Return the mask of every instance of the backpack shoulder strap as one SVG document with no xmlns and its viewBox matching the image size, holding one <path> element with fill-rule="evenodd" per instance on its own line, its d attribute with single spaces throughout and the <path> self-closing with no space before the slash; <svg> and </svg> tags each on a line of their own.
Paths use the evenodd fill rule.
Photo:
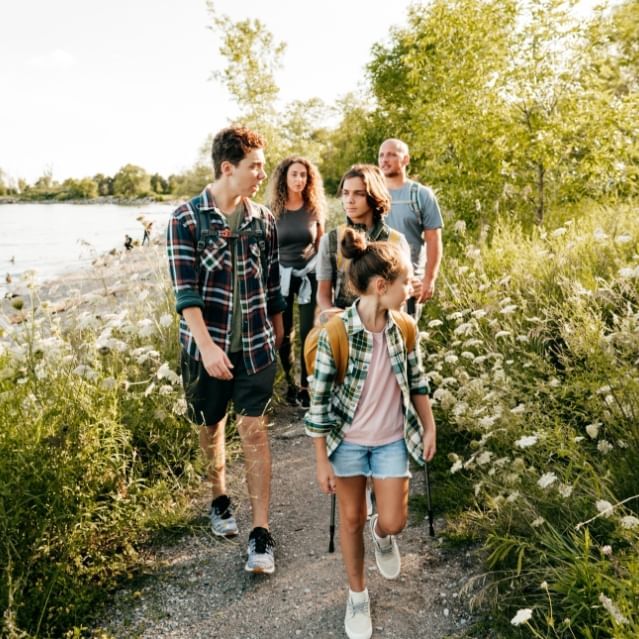
<svg viewBox="0 0 639 639">
<path fill-rule="evenodd" d="M 411 181 L 409 192 L 410 207 L 413 212 L 418 218 L 421 222 L 421 207 L 418 196 L 419 187 L 419 183 L 415 181 Z"/>
<path fill-rule="evenodd" d="M 333 288 L 334 289 L 336 285 L 337 275 L 337 228 L 329 230 L 328 237 L 329 255 L 331 263 L 332 277 L 331 279 Z"/>
<path fill-rule="evenodd" d="M 195 264 L 196 272 L 199 268 L 200 259 L 208 238 L 211 234 L 211 227 L 210 210 L 202 208 L 202 196 L 197 196 L 191 199 L 190 206 L 194 213 L 196 227 L 195 236 Z"/>
<path fill-rule="evenodd" d="M 391 314 L 401 333 L 408 353 L 414 350 L 416 345 L 416 325 L 414 320 L 411 316 L 404 312 L 400 311 L 391 310 Z"/>
<path fill-rule="evenodd" d="M 346 370 L 348 364 L 349 350 L 348 337 L 345 325 L 341 314 L 334 316 L 327 322 L 325 326 L 334 361 L 337 369 L 336 380 L 337 384 L 342 384 L 345 378 Z"/>
</svg>

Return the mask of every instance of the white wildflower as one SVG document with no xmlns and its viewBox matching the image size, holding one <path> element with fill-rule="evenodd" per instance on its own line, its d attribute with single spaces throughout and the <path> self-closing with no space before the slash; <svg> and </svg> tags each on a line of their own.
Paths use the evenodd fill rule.
<svg viewBox="0 0 639 639">
<path fill-rule="evenodd" d="M 617 624 L 622 625 L 627 624 L 628 620 L 621 612 L 615 603 L 609 598 L 602 593 L 600 593 L 599 600 L 603 606 Z"/>
<path fill-rule="evenodd" d="M 531 323 L 541 323 L 542 321 L 539 317 L 535 316 L 531 317 L 526 317 L 525 320 Z"/>
<path fill-rule="evenodd" d="M 512 503 L 516 501 L 519 497 L 520 496 L 520 492 L 515 490 L 510 493 L 506 500 L 507 502 Z"/>
<path fill-rule="evenodd" d="M 592 439 L 596 439 L 598 436 L 601 425 L 601 423 L 599 422 L 595 422 L 588 425 L 587 425 L 585 429 L 587 433 L 591 438 Z"/>
<path fill-rule="evenodd" d="M 473 322 L 465 322 L 456 327 L 453 332 L 455 335 L 459 335 L 466 336 L 471 334 L 475 328 Z"/>
<path fill-rule="evenodd" d="M 597 228 L 593 233 L 593 237 L 595 241 L 600 242 L 602 242 L 608 239 L 608 235 L 601 228 Z"/>
<path fill-rule="evenodd" d="M 435 320 L 431 320 L 428 324 L 428 328 L 435 328 L 440 326 L 443 325 L 443 321 L 436 319 Z"/>
<path fill-rule="evenodd" d="M 153 392 L 155 388 L 155 382 L 151 382 L 147 387 L 144 392 L 144 396 L 146 397 L 150 396 Z"/>
<path fill-rule="evenodd" d="M 442 381 L 442 376 L 439 372 L 435 370 L 430 370 L 426 375 L 427 378 L 436 385 L 440 385 Z"/>
<path fill-rule="evenodd" d="M 483 451 L 476 459 L 476 463 L 481 466 L 486 464 L 489 463 L 493 455 L 492 452 L 488 451 Z"/>
<path fill-rule="evenodd" d="M 479 365 L 483 363 L 487 358 L 487 356 L 483 355 L 476 357 L 473 362 L 474 364 Z"/>
<path fill-rule="evenodd" d="M 464 235 L 466 231 L 466 224 L 464 220 L 457 220 L 454 225 L 454 229 L 455 233 L 462 235 Z"/>
<path fill-rule="evenodd" d="M 473 360 L 475 359 L 475 354 L 469 351 L 463 351 L 461 354 L 462 359 Z"/>
<path fill-rule="evenodd" d="M 601 551 L 603 555 L 608 556 L 612 556 L 613 552 L 612 546 L 610 545 L 605 545 L 601 547 Z"/>
<path fill-rule="evenodd" d="M 599 394 L 606 394 L 610 392 L 611 390 L 611 388 L 608 384 L 597 389 L 596 393 Z"/>
<path fill-rule="evenodd" d="M 174 384 L 179 383 L 181 378 L 171 369 L 169 364 L 166 362 L 161 365 L 156 374 L 156 375 L 159 380 L 166 379 L 170 382 Z"/>
<path fill-rule="evenodd" d="M 543 489 L 547 488 L 551 485 L 557 480 L 557 475 L 553 472 L 548 472 L 543 474 L 540 478 L 537 483 Z"/>
<path fill-rule="evenodd" d="M 481 418 L 478 421 L 479 426 L 483 428 L 490 428 L 495 422 L 497 418 L 496 416 L 485 416 Z"/>
<path fill-rule="evenodd" d="M 186 414 L 187 410 L 187 401 L 183 398 L 179 398 L 173 406 L 173 410 L 174 414 L 181 416 Z"/>
<path fill-rule="evenodd" d="M 529 608 L 524 608 L 526 609 L 521 609 L 517 611 L 516 615 L 511 619 L 511 625 L 518 626 L 522 624 L 526 623 L 531 619 L 533 610 Z"/>
<path fill-rule="evenodd" d="M 603 454 L 607 454 L 614 448 L 612 444 L 608 441 L 604 439 L 603 439 L 598 442 L 597 447 L 598 451 Z"/>
<path fill-rule="evenodd" d="M 560 237 L 566 233 L 567 229 L 563 227 L 558 227 L 560 228 L 555 229 L 550 235 L 555 238 Z"/>
<path fill-rule="evenodd" d="M 488 314 L 487 313 L 484 309 L 480 309 L 473 311 L 471 314 L 473 318 L 479 319 L 484 317 Z"/>
<path fill-rule="evenodd" d="M 173 321 L 173 316 L 167 313 L 161 315 L 159 319 L 159 324 L 163 327 L 168 327 L 172 325 Z"/>
<path fill-rule="evenodd" d="M 501 330 L 496 333 L 495 338 L 500 339 L 498 338 L 503 338 L 511 336 L 511 332 L 506 330 Z"/>
<path fill-rule="evenodd" d="M 542 517 L 537 518 L 531 522 L 531 527 L 535 528 L 539 527 L 544 524 L 546 520 Z"/>
<path fill-rule="evenodd" d="M 615 404 L 615 400 L 613 395 L 611 394 L 609 394 L 604 397 L 604 402 L 609 406 L 611 406 Z"/>
<path fill-rule="evenodd" d="M 162 395 L 168 395 L 172 393 L 174 388 L 170 385 L 161 385 L 158 390 L 159 394 Z"/>
<path fill-rule="evenodd" d="M 548 383 L 549 386 L 553 388 L 555 388 L 561 385 L 561 383 L 559 379 L 555 378 L 551 378 Z"/>
<path fill-rule="evenodd" d="M 585 438 L 582 436 L 577 436 L 575 437 L 574 438 L 574 442 L 578 443 L 584 440 Z"/>
<path fill-rule="evenodd" d="M 633 529 L 639 527 L 639 518 L 631 515 L 628 515 L 621 518 L 620 522 L 622 527 L 628 529 Z"/>
<path fill-rule="evenodd" d="M 515 441 L 515 445 L 520 448 L 526 448 L 535 445 L 538 441 L 538 435 L 530 435 L 528 436 L 524 436 L 519 439 Z"/>
<path fill-rule="evenodd" d="M 100 385 L 103 390 L 112 390 L 116 387 L 117 383 L 115 379 L 111 376 L 107 377 L 102 380 Z"/>
<path fill-rule="evenodd" d="M 570 497 L 573 491 L 573 486 L 568 484 L 562 483 L 560 483 L 557 489 L 559 493 L 562 497 L 566 498 Z"/>
<path fill-rule="evenodd" d="M 445 363 L 453 364 L 457 363 L 459 359 L 457 355 L 450 353 L 452 354 L 447 354 L 444 359 Z"/>
<path fill-rule="evenodd" d="M 526 407 L 524 403 L 520 403 L 509 411 L 513 414 L 522 414 L 526 411 Z"/>
<path fill-rule="evenodd" d="M 148 289 L 144 289 L 138 294 L 137 299 L 140 301 L 144 301 L 148 297 L 150 293 Z"/>
<path fill-rule="evenodd" d="M 151 319 L 146 318 L 139 321 L 137 325 L 138 327 L 137 332 L 140 337 L 149 337 L 154 334 L 155 330 L 154 324 Z"/>
<path fill-rule="evenodd" d="M 442 379 L 441 380 L 441 385 L 443 386 L 454 385 L 458 385 L 458 381 L 455 377 L 449 376 Z"/>
<path fill-rule="evenodd" d="M 614 508 L 612 504 L 609 501 L 601 499 L 603 500 L 597 500 L 595 505 L 599 513 L 607 517 L 612 516 Z"/>
<path fill-rule="evenodd" d="M 451 465 L 450 472 L 452 474 L 454 474 L 463 468 L 463 464 L 461 460 L 456 460 L 452 466 Z"/>
<path fill-rule="evenodd" d="M 463 318 L 464 312 L 462 311 L 456 311 L 451 314 L 447 315 L 446 318 L 448 320 L 457 320 Z"/>
<path fill-rule="evenodd" d="M 500 313 L 506 315 L 514 313 L 517 310 L 518 306 L 516 305 L 509 305 L 507 306 L 506 306 L 500 310 Z"/>
</svg>

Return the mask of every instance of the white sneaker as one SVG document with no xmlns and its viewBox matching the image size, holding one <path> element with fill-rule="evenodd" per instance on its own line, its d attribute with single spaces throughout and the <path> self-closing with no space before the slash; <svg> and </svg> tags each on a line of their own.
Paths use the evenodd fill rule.
<svg viewBox="0 0 639 639">
<path fill-rule="evenodd" d="M 374 547 L 376 563 L 381 575 L 387 579 L 395 579 L 399 576 L 401 569 L 401 559 L 397 543 L 393 535 L 389 535 L 384 538 L 378 538 L 375 532 L 375 527 L 378 517 L 376 513 L 370 520 L 370 529 Z"/>
<path fill-rule="evenodd" d="M 262 527 L 256 527 L 251 532 L 249 537 L 248 552 L 248 557 L 245 566 L 245 571 L 259 574 L 271 574 L 275 571 L 274 554 L 274 547 L 275 543 L 269 531 Z"/>
<path fill-rule="evenodd" d="M 372 635 L 372 625 L 370 613 L 370 601 L 368 597 L 363 601 L 359 603 L 354 603 L 349 593 L 346 610 L 344 623 L 345 627 L 345 632 L 349 639 L 369 639 Z"/>
<path fill-rule="evenodd" d="M 211 505 L 210 515 L 211 530 L 215 535 L 223 537 L 233 537 L 238 535 L 238 529 L 236 521 L 232 513 L 230 500 L 227 495 L 222 495 L 214 500 Z"/>
</svg>

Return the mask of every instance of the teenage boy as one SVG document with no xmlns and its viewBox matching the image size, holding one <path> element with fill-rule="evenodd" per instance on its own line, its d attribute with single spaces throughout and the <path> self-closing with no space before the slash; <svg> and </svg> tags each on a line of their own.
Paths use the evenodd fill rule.
<svg viewBox="0 0 639 639">
<path fill-rule="evenodd" d="M 391 210 L 385 221 L 392 228 L 404 234 L 410 246 L 412 263 L 415 276 L 421 279 L 421 292 L 407 301 L 407 310 L 419 320 L 420 304 L 432 298 L 434 291 L 442 256 L 441 229 L 443 225 L 441 214 L 436 197 L 431 189 L 407 178 L 407 169 L 410 159 L 408 147 L 405 142 L 398 139 L 387 139 L 382 144 L 379 151 L 378 162 L 392 200 Z"/>
<path fill-rule="evenodd" d="M 274 570 L 274 543 L 269 531 L 268 513 L 270 497 L 271 459 L 265 412 L 271 398 L 276 369 L 275 354 L 283 335 L 282 312 L 286 305 L 280 291 L 277 233 L 274 218 L 268 209 L 251 201 L 266 176 L 263 137 L 241 126 L 221 130 L 213 139 L 212 154 L 215 179 L 200 195 L 182 205 L 172 214 L 167 231 L 167 248 L 170 272 L 175 291 L 177 312 L 181 314 L 180 327 L 182 377 L 191 419 L 200 426 L 200 445 L 204 453 L 213 498 L 210 514 L 212 532 L 218 536 L 231 537 L 239 533 L 225 485 L 225 432 L 228 402 L 233 402 L 245 460 L 246 476 L 252 514 L 252 529 L 249 536 L 248 557 L 245 567 L 248 572 L 272 574 Z"/>
</svg>

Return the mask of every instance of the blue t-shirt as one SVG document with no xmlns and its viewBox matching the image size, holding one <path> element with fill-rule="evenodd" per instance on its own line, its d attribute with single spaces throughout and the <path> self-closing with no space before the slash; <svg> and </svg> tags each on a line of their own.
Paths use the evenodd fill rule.
<svg viewBox="0 0 639 639">
<path fill-rule="evenodd" d="M 408 180 L 400 189 L 389 189 L 392 201 L 391 211 L 385 216 L 384 221 L 387 225 L 403 234 L 408 242 L 411 252 L 413 267 L 417 276 L 423 275 L 426 258 L 426 251 L 424 245 L 423 230 L 440 228 L 444 225 L 436 197 L 430 188 L 417 183 L 417 191 L 416 196 L 419 212 L 414 211 L 411 205 L 410 188 L 414 181 Z"/>
</svg>

